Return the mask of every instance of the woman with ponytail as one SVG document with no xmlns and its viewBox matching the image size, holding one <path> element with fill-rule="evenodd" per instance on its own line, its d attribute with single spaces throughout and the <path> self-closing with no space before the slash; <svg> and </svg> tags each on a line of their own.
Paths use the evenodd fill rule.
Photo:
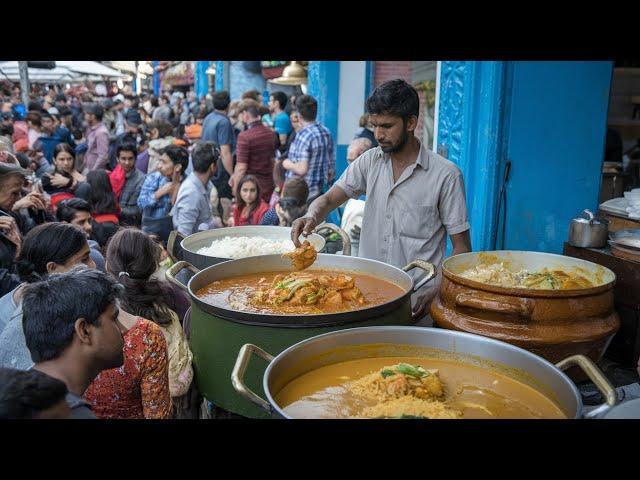
<svg viewBox="0 0 640 480">
<path fill-rule="evenodd" d="M 22 283 L 12 291 L 0 298 L 0 367 L 13 368 L 23 370 L 29 369 L 33 364 L 30 353 L 26 345 L 22 324 L 22 299 L 23 287 L 27 284 L 45 280 L 48 274 L 64 272 L 81 263 L 95 269 L 95 264 L 90 255 L 90 250 L 85 234 L 71 224 L 55 222 L 40 225 L 32 229 L 24 238 L 21 251 L 17 261 L 17 269 Z"/>
<path fill-rule="evenodd" d="M 124 326 L 130 329 L 125 335 L 124 364 L 121 368 L 101 372 L 87 390 L 84 396 L 99 418 L 164 418 L 173 415 L 171 396 L 176 404 L 181 403 L 179 398 L 187 394 L 193 378 L 192 355 L 176 312 L 177 302 L 164 282 L 152 278 L 160 264 L 161 248 L 144 231 L 133 228 L 125 228 L 118 231 L 110 240 L 106 254 L 106 270 L 125 287 L 119 308 L 132 316 L 132 321 Z"/>
</svg>

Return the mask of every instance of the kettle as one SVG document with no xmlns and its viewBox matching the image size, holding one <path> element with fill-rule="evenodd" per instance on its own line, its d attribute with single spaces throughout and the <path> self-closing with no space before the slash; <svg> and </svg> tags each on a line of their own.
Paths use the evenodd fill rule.
<svg viewBox="0 0 640 480">
<path fill-rule="evenodd" d="M 582 217 L 574 218 L 571 222 L 569 230 L 569 238 L 568 243 L 574 247 L 601 248 L 607 246 L 608 232 L 608 220 L 604 219 L 596 218 L 590 210 L 585 209 L 582 215 L 586 214 L 587 218 Z"/>
</svg>

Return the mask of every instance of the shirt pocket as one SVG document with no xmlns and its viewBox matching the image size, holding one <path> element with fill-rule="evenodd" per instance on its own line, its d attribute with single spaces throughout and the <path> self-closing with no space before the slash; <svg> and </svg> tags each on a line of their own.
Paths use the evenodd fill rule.
<svg viewBox="0 0 640 480">
<path fill-rule="evenodd" d="M 423 205 L 417 204 L 405 208 L 401 219 L 399 235 L 421 240 L 426 240 L 430 239 L 438 228 L 440 222 L 437 207 L 430 205 Z"/>
</svg>

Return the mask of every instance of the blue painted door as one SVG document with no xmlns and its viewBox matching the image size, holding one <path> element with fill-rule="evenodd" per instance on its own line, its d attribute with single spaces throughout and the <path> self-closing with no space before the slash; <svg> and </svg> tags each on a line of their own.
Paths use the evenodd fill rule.
<svg viewBox="0 0 640 480">
<path fill-rule="evenodd" d="M 499 227 L 498 248 L 561 253 L 563 244 L 567 240 L 569 221 L 585 208 L 597 209 L 606 130 L 608 106 L 613 63 L 603 61 L 570 62 L 509 62 L 510 97 L 505 114 L 506 157 L 512 162 L 507 191 L 506 225 L 503 245 Z"/>
</svg>

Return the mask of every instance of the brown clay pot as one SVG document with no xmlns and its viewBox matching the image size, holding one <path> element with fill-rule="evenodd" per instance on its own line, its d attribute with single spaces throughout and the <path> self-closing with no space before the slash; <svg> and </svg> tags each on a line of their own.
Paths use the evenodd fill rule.
<svg viewBox="0 0 640 480">
<path fill-rule="evenodd" d="M 620 325 L 619 317 L 614 308 L 613 288 L 616 276 L 611 270 L 591 262 L 564 256 L 537 252 L 497 251 L 468 253 L 451 257 L 443 262 L 443 278 L 441 287 L 431 306 L 431 315 L 437 325 L 444 328 L 478 334 L 510 343 L 530 351 L 554 363 L 572 355 L 581 354 L 589 357 L 595 362 L 601 358 Z M 570 290 L 543 290 L 516 288 L 505 288 L 474 281 L 462 277 L 457 274 L 480 263 L 490 263 L 503 262 L 509 270 L 516 271 L 525 268 L 530 271 L 538 271 L 545 267 L 569 272 L 574 271 L 589 278 L 596 286 L 589 288 Z"/>
</svg>

